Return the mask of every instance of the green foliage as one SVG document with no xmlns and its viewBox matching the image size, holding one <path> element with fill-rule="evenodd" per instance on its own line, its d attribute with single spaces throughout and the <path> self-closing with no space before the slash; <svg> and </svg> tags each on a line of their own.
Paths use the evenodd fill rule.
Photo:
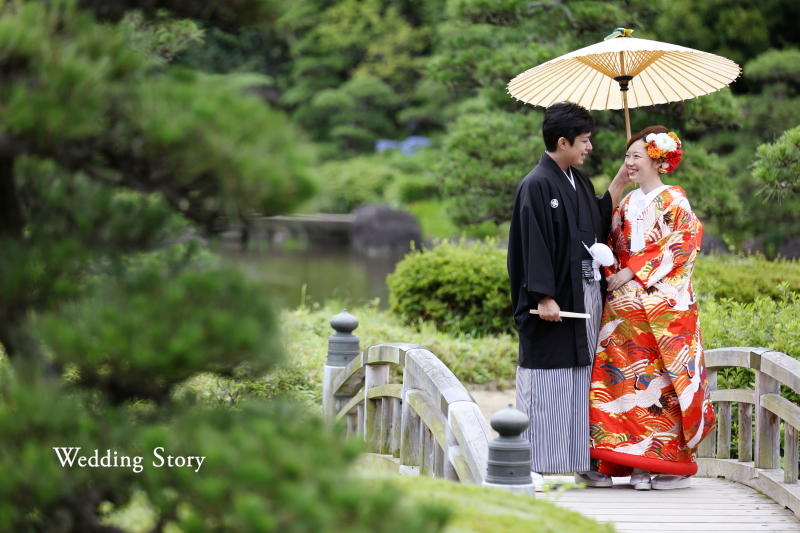
<svg viewBox="0 0 800 533">
<path fill-rule="evenodd" d="M 392 483 L 408 489 L 413 498 L 419 502 L 434 502 L 438 504 L 445 504 L 453 510 L 452 521 L 445 531 L 451 533 L 511 533 L 519 531 L 534 531 L 538 533 L 613 533 L 614 529 L 611 524 L 600 524 L 574 511 L 562 508 L 537 496 L 536 500 L 495 489 L 459 484 L 452 484 L 447 481 L 424 477 L 415 478 L 407 477 L 397 477 L 392 479 Z"/>
<path fill-rule="evenodd" d="M 398 97 L 389 85 L 380 79 L 369 74 L 354 78 L 337 88 L 323 89 L 313 96 L 309 104 L 299 109 L 295 114 L 296 121 L 319 139 L 332 141 L 333 145 L 325 155 L 332 157 L 373 150 L 376 142 L 380 137 L 388 138 L 398 137 L 399 132 L 394 123 L 391 114 L 398 105 Z"/>
<path fill-rule="evenodd" d="M 423 505 L 404 505 L 399 492 L 384 484 L 369 484 L 342 480 L 341 472 L 355 456 L 359 446 L 351 445 L 342 452 L 340 443 L 341 434 L 326 435 L 319 420 L 296 409 L 273 404 L 267 408 L 256 405 L 246 405 L 238 420 L 224 411 L 182 418 L 177 430 L 180 439 L 170 438 L 174 430 L 166 426 L 154 428 L 143 436 L 143 448 L 151 449 L 165 442 L 178 454 L 200 453 L 208 458 L 208 467 L 199 483 L 186 483 L 195 477 L 181 469 L 152 470 L 146 480 L 154 494 L 164 494 L 153 502 L 162 508 L 177 508 L 183 500 L 191 505 L 191 510 L 177 525 L 184 531 L 208 531 L 207 523 L 218 523 L 217 531 L 337 531 L 367 526 L 371 530 L 400 531 L 417 530 L 433 532 L 440 529 L 448 514 L 441 506 Z M 370 492 L 376 495 L 365 505 L 364 496 Z M 174 487 L 178 499 L 163 488 Z M 240 480 L 235 484 L 230 483 L 231 474 Z M 277 485 L 275 479 L 287 480 Z M 239 453 L 228 453 L 235 448 Z"/>
<path fill-rule="evenodd" d="M 762 145 L 757 148 L 756 159 L 753 165 L 753 177 L 761 183 L 762 191 L 769 197 L 782 198 L 789 194 L 794 195 L 800 192 L 800 125 L 785 132 L 775 143 Z"/>
<path fill-rule="evenodd" d="M 445 202 L 436 200 L 422 200 L 409 205 L 409 210 L 418 220 L 422 233 L 424 239 L 436 238 L 441 239 L 455 238 L 459 237 L 462 233 L 449 219 Z"/>
<path fill-rule="evenodd" d="M 386 164 L 377 163 L 376 158 L 372 156 L 360 156 L 344 161 L 329 161 L 318 168 L 317 176 L 320 183 L 321 195 L 317 197 L 311 209 L 318 212 L 337 213 L 349 213 L 359 205 L 382 202 L 387 187 L 400 175 L 396 169 Z"/>
<path fill-rule="evenodd" d="M 794 49 L 778 50 L 772 49 L 760 55 L 746 64 L 744 68 L 744 75 L 749 79 L 765 83 L 784 82 L 792 84 L 796 87 L 800 87 L 800 50 Z"/>
<path fill-rule="evenodd" d="M 67 306 L 44 319 L 39 327 L 41 337 L 61 360 L 79 370 L 81 385 L 102 387 L 115 403 L 133 397 L 166 401 L 173 386 L 197 372 L 210 368 L 221 374 L 230 374 L 246 361 L 251 372 L 262 372 L 275 365 L 276 338 L 258 333 L 261 329 L 271 330 L 275 325 L 273 313 L 258 289 L 231 271 L 183 272 L 172 276 L 146 268 L 120 279 L 112 279 L 108 285 L 99 286 L 91 297 Z"/>
<path fill-rule="evenodd" d="M 73 4 L 92 13 L 98 20 L 118 22 L 130 11 L 140 10 L 148 17 L 156 17 L 163 10 L 169 10 L 173 16 L 184 19 L 196 19 L 206 21 L 223 26 L 229 29 L 235 29 L 244 25 L 265 24 L 273 23 L 281 14 L 285 8 L 281 1 L 245 0 L 151 0 L 144 2 L 133 0 L 78 0 L 67 5 Z"/>
<path fill-rule="evenodd" d="M 664 4 L 654 26 L 654 30 L 658 36 L 662 40 L 726 56 L 741 64 L 784 39 L 790 42 L 796 41 L 796 36 L 790 33 L 778 32 L 776 26 L 780 26 L 782 18 L 791 16 L 787 10 L 795 11 L 796 6 L 793 2 L 785 0 L 741 0 L 732 4 L 725 0 L 712 0 L 700 2 L 693 0 L 675 0 Z"/>
<path fill-rule="evenodd" d="M 90 397 L 66 396 L 56 388 L 43 386 L 35 389 L 16 387 L 7 390 L 0 408 L 0 420 L 4 428 L 4 460 L 0 466 L 0 527 L 6 531 L 62 531 L 68 516 L 72 531 L 87 531 L 98 526 L 89 519 L 109 502 L 121 506 L 131 497 L 133 484 L 142 488 L 156 511 L 160 527 L 176 526 L 185 532 L 240 531 L 343 531 L 368 529 L 372 531 L 438 531 L 448 515 L 441 505 L 407 503 L 397 489 L 384 483 L 357 481 L 340 475 L 360 450 L 354 441 L 342 447 L 342 434 L 325 432 L 319 419 L 290 405 L 247 403 L 234 415 L 227 409 L 186 409 L 174 420 L 143 419 L 133 424 L 125 408 L 112 408 L 93 400 L 94 410 L 80 404 L 91 401 Z M 129 467 L 96 468 L 62 467 L 52 447 L 81 447 L 80 454 L 90 456 L 97 450 L 101 459 L 109 449 L 112 457 L 139 457 L 140 471 L 134 471 L 135 458 Z M 160 466 L 155 451 L 164 457 L 205 457 L 200 469 Z M 85 511 L 80 515 L 71 515 L 75 506 Z"/>
<path fill-rule="evenodd" d="M 444 177 L 445 194 L 451 198 L 450 217 L 460 227 L 491 221 L 498 224 L 510 218 L 516 188 L 519 182 L 535 165 L 544 150 L 541 134 L 541 116 L 537 114 L 511 114 L 496 112 L 481 115 L 477 114 L 463 116 L 452 126 L 444 148 L 447 158 L 440 171 Z"/>
<path fill-rule="evenodd" d="M 393 190 L 389 194 L 395 197 L 399 202 L 406 203 L 416 202 L 421 200 L 434 199 L 441 195 L 441 183 L 432 175 L 406 175 L 395 181 L 393 185 Z"/>
<path fill-rule="evenodd" d="M 702 147 L 694 145 L 690 142 L 685 142 L 683 148 L 684 152 L 684 158 L 674 176 L 670 175 L 664 178 L 665 183 L 681 186 L 685 191 L 693 209 L 704 223 L 717 222 L 724 227 L 726 222 L 735 221 L 743 212 L 742 202 L 735 188 L 731 186 L 731 177 L 719 156 L 715 154 L 706 152 Z"/>
<path fill-rule="evenodd" d="M 0 531 L 78 532 L 127 530 L 115 512 L 145 501 L 151 517 L 144 530 L 198 532 L 314 531 L 437 532 L 448 516 L 440 506 L 410 504 L 392 487 L 354 481 L 344 473 L 360 449 L 337 432 L 324 431 L 322 421 L 301 407 L 274 402 L 263 404 L 251 398 L 284 394 L 309 398 L 301 368 L 277 366 L 282 357 L 274 313 L 261 288 L 201 249 L 192 221 L 211 229 L 220 219 L 286 211 L 310 195 L 309 150 L 284 116 L 240 89 L 251 86 L 253 75 L 221 78 L 154 61 L 129 48 L 130 22 L 102 24 L 68 2 L 5 2 L 0 13 L 3 82 L 0 95 L 0 291 L 0 424 L 4 428 L 0 469 Z M 242 14 L 261 22 L 276 4 L 239 0 L 220 4 L 172 2 L 176 11 L 237 22 Z M 53 447 L 80 447 L 81 455 L 142 457 L 141 464 L 99 468 L 61 465 Z M 90 6 L 112 21 L 131 9 L 145 6 L 149 17 L 163 3 L 104 0 Z M 159 447 L 165 456 L 205 457 L 190 467 L 153 464 Z M 166 36 L 158 31 L 140 36 L 151 45 Z M 216 382 L 214 391 L 203 390 L 202 378 Z M 192 28 L 192 23 L 175 21 L 178 28 Z"/>
<path fill-rule="evenodd" d="M 785 353 L 795 358 L 800 358 L 800 338 L 797 334 L 800 324 L 800 308 L 796 292 L 792 293 L 786 286 L 781 285 L 781 295 L 777 300 L 761 295 L 751 302 L 745 303 L 727 299 L 702 301 L 700 308 L 704 348 L 709 349 L 736 346 L 764 347 Z M 752 388 L 753 372 L 738 370 L 728 372 L 720 388 Z M 788 395 L 795 401 L 799 400 L 797 393 Z"/>
<path fill-rule="evenodd" d="M 309 154 L 285 118 L 253 96 L 239 95 L 214 80 L 184 69 L 152 70 L 146 58 L 128 48 L 124 33 L 109 25 L 98 25 L 86 14 L 66 12 L 60 17 L 48 16 L 48 10 L 38 3 L 26 2 L 14 14 L 6 13 L 0 20 L 0 44 L 6 52 L 4 63 L 9 70 L 9 80 L 0 91 L 0 101 L 5 111 L 0 118 L 0 131 L 16 149 L 12 155 L 34 154 L 50 158 L 64 168 L 87 168 L 95 181 L 146 191 L 160 191 L 171 203 L 192 219 L 205 222 L 225 211 L 236 213 L 236 207 L 273 213 L 290 208 L 312 192 L 305 170 Z M 58 149 L 60 143 L 69 143 L 70 149 Z"/>
<path fill-rule="evenodd" d="M 680 123 L 684 123 L 684 133 L 696 136 L 712 131 L 723 129 L 733 129 L 741 125 L 743 118 L 740 106 L 730 89 L 724 88 L 706 96 L 670 104 L 670 111 Z"/>
<path fill-rule="evenodd" d="M 427 73 L 433 79 L 445 85 L 451 93 L 460 98 L 474 96 L 479 91 L 488 93 L 490 99 L 495 105 L 508 109 L 519 108 L 504 90 L 509 80 L 519 73 L 568 51 L 566 48 L 554 48 L 536 41 L 531 42 L 524 29 L 508 28 L 487 24 L 478 24 L 469 26 L 454 25 L 443 28 L 439 52 L 427 62 Z"/>
<path fill-rule="evenodd" d="M 397 8 L 389 3 L 385 4 L 379 0 L 343 0 L 333 4 L 322 13 L 320 23 L 313 29 L 309 38 L 315 45 L 313 54 L 342 56 L 347 69 L 353 69 L 353 74 L 369 74 L 377 77 L 396 87 L 401 87 L 413 80 L 414 66 L 412 57 L 425 48 L 427 35 L 425 28 L 414 28 L 401 16 Z"/>
<path fill-rule="evenodd" d="M 429 49 L 433 36 L 433 28 L 429 23 L 438 18 L 437 2 L 416 3 L 375 0 L 345 0 L 333 3 L 319 0 L 296 3 L 281 20 L 281 28 L 289 37 L 290 51 L 296 59 L 291 63 L 289 75 L 280 83 L 284 91 L 281 99 L 282 105 L 292 110 L 295 118 L 317 140 L 329 145 L 324 155 L 328 157 L 338 157 L 371 151 L 377 138 L 398 138 L 404 135 L 400 127 L 405 124 L 415 128 L 440 124 L 436 102 L 441 101 L 441 93 L 418 87 L 420 78 L 418 58 Z M 398 114 L 407 107 L 402 117 Z"/>
<path fill-rule="evenodd" d="M 175 63 L 183 65 L 209 73 L 224 74 L 238 72 L 254 72 L 277 78 L 286 75 L 289 67 L 288 44 L 275 29 L 270 27 L 242 28 L 232 32 L 227 32 L 217 26 L 203 25 L 204 43 L 187 47 L 175 58 Z M 270 101 L 279 99 L 270 97 Z"/>
<path fill-rule="evenodd" d="M 696 262 L 693 277 L 695 290 L 702 299 L 725 299 L 744 304 L 751 303 L 762 297 L 779 301 L 783 296 L 785 290 L 800 294 L 800 261 L 771 260 L 758 256 L 743 257 L 735 255 L 701 255 Z"/>
<path fill-rule="evenodd" d="M 463 240 L 459 243 L 443 242 L 430 251 L 414 251 L 396 266 L 395 272 L 387 278 L 390 295 L 390 310 L 408 324 L 419 324 L 430 322 L 439 329 L 482 335 L 492 333 L 508 333 L 514 331 L 508 289 L 508 276 L 505 263 L 505 252 L 496 247 L 496 243 L 490 240 L 469 245 Z"/>
<path fill-rule="evenodd" d="M 328 161 L 317 168 L 315 172 L 321 194 L 312 202 L 304 207 L 306 211 L 337 213 L 349 213 L 358 206 L 371 203 L 388 203 L 398 206 L 410 202 L 438 197 L 441 193 L 441 185 L 433 172 L 437 151 L 425 149 L 419 151 L 412 156 L 406 156 L 397 150 L 390 150 L 380 154 L 362 155 L 342 161 Z"/>
<path fill-rule="evenodd" d="M 153 19 L 146 19 L 141 12 L 128 12 L 119 25 L 120 30 L 126 34 L 131 46 L 145 55 L 154 57 L 162 61 L 171 61 L 176 54 L 192 44 L 198 44 L 203 42 L 204 33 L 193 21 L 182 19 L 175 20 L 168 11 L 160 10 Z"/>
</svg>

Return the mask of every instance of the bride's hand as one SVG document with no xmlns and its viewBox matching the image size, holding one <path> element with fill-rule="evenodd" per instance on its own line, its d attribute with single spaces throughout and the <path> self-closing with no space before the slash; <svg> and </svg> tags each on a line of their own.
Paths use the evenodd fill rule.
<svg viewBox="0 0 800 533">
<path fill-rule="evenodd" d="M 612 275 L 607 278 L 608 286 L 608 290 L 611 291 L 615 290 L 630 281 L 634 278 L 634 274 L 632 270 L 628 267 L 627 267 L 617 273 Z"/>
<path fill-rule="evenodd" d="M 624 187 L 627 184 L 631 183 L 631 179 L 630 179 L 627 166 L 623 163 L 617 173 L 613 180 L 617 182 Z"/>
</svg>

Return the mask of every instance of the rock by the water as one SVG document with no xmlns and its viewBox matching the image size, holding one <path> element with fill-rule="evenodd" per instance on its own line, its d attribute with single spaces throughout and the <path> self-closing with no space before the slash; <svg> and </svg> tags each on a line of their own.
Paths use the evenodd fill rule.
<svg viewBox="0 0 800 533">
<path fill-rule="evenodd" d="M 393 209 L 387 205 L 379 204 L 372 204 L 358 207 L 352 213 L 354 218 L 350 231 L 350 237 L 351 245 L 356 251 L 370 256 L 395 253 L 404 253 L 410 250 L 412 241 L 418 250 L 421 246 L 421 230 L 418 222 L 414 216 L 406 212 Z"/>
<path fill-rule="evenodd" d="M 742 251 L 746 254 L 765 254 L 765 247 L 764 243 L 762 239 L 758 237 L 754 237 L 747 240 L 742 244 Z"/>
<path fill-rule="evenodd" d="M 778 248 L 777 253 L 780 257 L 787 259 L 795 259 L 800 258 L 800 237 L 794 237 Z"/>
<path fill-rule="evenodd" d="M 702 245 L 701 252 L 705 254 L 727 254 L 731 253 L 729 247 L 722 238 L 712 234 L 704 233 L 702 240 Z"/>
</svg>

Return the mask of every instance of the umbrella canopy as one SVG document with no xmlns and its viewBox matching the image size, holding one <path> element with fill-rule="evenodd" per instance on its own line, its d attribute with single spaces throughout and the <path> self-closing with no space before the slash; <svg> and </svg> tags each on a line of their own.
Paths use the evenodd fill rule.
<svg viewBox="0 0 800 533">
<path fill-rule="evenodd" d="M 509 94 L 520 101 L 546 107 L 556 102 L 570 101 L 589 109 L 625 109 L 626 133 L 630 139 L 629 107 L 639 107 L 689 99 L 711 93 L 728 85 L 740 75 L 741 69 L 735 62 L 720 56 L 672 44 L 621 35 L 559 57 L 530 69 L 516 76 L 508 85 Z"/>
</svg>

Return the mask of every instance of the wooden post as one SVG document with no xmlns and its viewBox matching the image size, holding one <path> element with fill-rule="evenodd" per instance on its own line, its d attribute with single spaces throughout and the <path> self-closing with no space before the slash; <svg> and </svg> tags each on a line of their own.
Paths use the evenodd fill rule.
<svg viewBox="0 0 800 533">
<path fill-rule="evenodd" d="M 419 424 L 420 442 L 420 455 L 421 459 L 420 468 L 420 475 L 433 476 L 434 474 L 434 454 L 435 440 L 430 429 L 429 429 L 420 418 Z"/>
<path fill-rule="evenodd" d="M 700 444 L 698 448 L 698 457 L 703 458 L 715 458 L 716 452 L 715 446 L 716 444 L 716 436 L 717 430 L 713 429 Z M 709 391 L 713 391 L 717 389 L 717 370 L 712 369 L 708 369 L 707 372 L 708 387 Z"/>
<path fill-rule="evenodd" d="M 716 457 L 719 459 L 730 459 L 731 443 L 731 402 L 727 401 L 718 402 L 717 413 L 718 417 L 717 428 L 717 452 Z"/>
<path fill-rule="evenodd" d="M 390 433 L 391 443 L 391 453 L 393 457 L 398 458 L 400 457 L 402 422 L 402 404 L 400 399 L 396 398 L 390 398 L 393 415 L 392 416 L 392 421 Z"/>
<path fill-rule="evenodd" d="M 419 447 L 420 439 L 419 430 L 420 418 L 409 405 L 407 394 L 411 391 L 411 380 L 407 372 L 404 372 L 402 411 L 400 458 L 401 465 L 416 466 L 420 466 L 420 451 Z"/>
<path fill-rule="evenodd" d="M 347 416 L 347 433 L 348 437 L 355 437 L 358 433 L 358 411 L 352 411 Z"/>
<path fill-rule="evenodd" d="M 442 447 L 438 445 L 438 443 L 434 438 L 433 442 L 434 452 L 434 476 L 438 478 L 444 478 L 444 452 Z"/>
<path fill-rule="evenodd" d="M 738 454 L 740 462 L 749 462 L 753 460 L 752 411 L 752 404 L 739 402 L 738 407 L 739 420 L 738 429 Z"/>
<path fill-rule="evenodd" d="M 388 384 L 389 378 L 389 364 L 367 365 L 365 372 L 364 397 L 365 397 L 366 413 L 364 431 L 368 452 L 380 453 L 382 432 L 381 422 L 382 416 L 382 409 L 379 409 L 379 404 L 381 400 L 371 400 L 367 399 L 370 390 L 376 386 Z"/>
<path fill-rule="evenodd" d="M 443 456 L 443 470 L 442 477 L 452 481 L 460 481 L 457 471 L 454 464 L 455 459 L 452 455 L 453 450 L 457 448 L 458 443 L 453 431 L 451 417 L 452 413 L 448 409 L 448 422 L 446 426 L 446 441 Z"/>
<path fill-rule="evenodd" d="M 365 402 L 357 405 L 356 409 L 357 415 L 356 414 L 357 425 L 357 429 L 356 434 L 363 437 L 365 414 Z"/>
<path fill-rule="evenodd" d="M 385 397 L 380 400 L 382 413 L 381 420 L 381 427 L 380 450 L 380 454 L 391 454 L 391 428 L 393 424 L 392 415 L 393 417 L 393 409 L 389 397 Z"/>
<path fill-rule="evenodd" d="M 755 457 L 755 467 L 765 469 L 776 469 L 780 468 L 779 440 L 780 436 L 780 422 L 779 417 L 761 406 L 761 396 L 771 393 L 780 394 L 780 382 L 756 369 L 755 374 L 755 397 L 756 403 L 755 408 L 756 430 Z"/>
<path fill-rule="evenodd" d="M 796 484 L 798 481 L 798 429 L 784 421 L 784 482 L 788 484 Z"/>
</svg>

